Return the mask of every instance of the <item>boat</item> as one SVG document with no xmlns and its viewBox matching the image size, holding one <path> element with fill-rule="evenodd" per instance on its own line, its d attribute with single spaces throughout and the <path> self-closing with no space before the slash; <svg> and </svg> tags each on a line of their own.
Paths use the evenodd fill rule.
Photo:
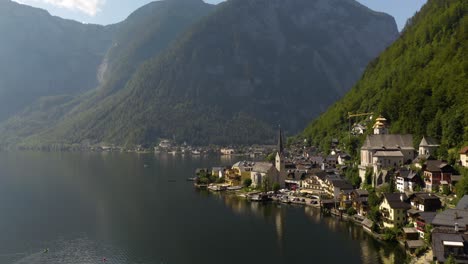
<svg viewBox="0 0 468 264">
<path fill-rule="evenodd" d="M 192 178 L 187 178 L 187 181 L 196 181 L 198 177 L 190 177 Z"/>
<path fill-rule="evenodd" d="M 227 186 L 227 190 L 232 191 L 240 190 L 244 187 L 240 186 L 229 186 L 228 188 Z"/>
</svg>

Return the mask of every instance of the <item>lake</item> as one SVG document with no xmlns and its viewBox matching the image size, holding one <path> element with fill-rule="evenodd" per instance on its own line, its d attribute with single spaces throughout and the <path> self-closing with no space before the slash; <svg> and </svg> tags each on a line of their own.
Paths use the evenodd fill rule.
<svg viewBox="0 0 468 264">
<path fill-rule="evenodd" d="M 216 194 L 196 190 L 185 178 L 192 177 L 196 168 L 231 164 L 241 158 L 176 156 L 160 154 L 103 153 L 0 152 L 0 263 L 82 264 L 91 263 L 179 264 L 242 263 L 404 263 L 405 252 L 395 245 L 382 244 L 374 240 L 358 227 L 331 217 L 322 217 L 317 209 L 283 205 L 250 203 L 232 196 Z"/>
</svg>

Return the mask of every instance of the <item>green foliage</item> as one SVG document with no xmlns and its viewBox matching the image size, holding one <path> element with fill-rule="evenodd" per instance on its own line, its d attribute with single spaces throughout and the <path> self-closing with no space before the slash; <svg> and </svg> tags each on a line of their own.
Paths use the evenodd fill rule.
<svg viewBox="0 0 468 264">
<path fill-rule="evenodd" d="M 266 157 L 266 161 L 270 162 L 274 162 L 276 157 L 276 153 L 274 152 L 272 153 L 271 153 Z"/>
<path fill-rule="evenodd" d="M 347 213 L 348 215 L 352 216 L 358 213 L 357 212 L 353 207 L 349 207 L 351 208 L 348 208 Z"/>
<path fill-rule="evenodd" d="M 308 126 L 303 133 L 303 137 L 313 141 L 312 144 L 319 146 L 323 149 L 327 147 L 330 138 L 335 137 L 348 138 L 348 122 L 346 118 L 348 112 L 372 112 L 384 115 L 391 123 L 391 133 L 413 133 L 416 145 L 424 134 L 441 140 L 441 150 L 463 145 L 468 139 L 468 88 L 468 80 L 467 76 L 468 66 L 466 59 L 468 18 L 465 14 L 468 12 L 466 2 L 462 0 L 429 0 L 419 13 L 415 15 L 402 33 L 401 37 L 368 66 L 362 78 L 346 96 Z M 447 152 L 440 151 L 443 157 Z"/>
<path fill-rule="evenodd" d="M 357 188 L 360 187 L 361 183 L 361 179 L 359 175 L 359 172 L 357 167 L 351 167 L 346 170 L 345 175 L 346 179 L 355 187 Z"/>
<path fill-rule="evenodd" d="M 460 172 L 462 176 L 461 180 L 455 185 L 456 193 L 458 199 L 461 199 L 463 196 L 468 194 L 468 169 L 466 168 L 459 168 Z"/>
<path fill-rule="evenodd" d="M 430 224 L 426 224 L 425 226 L 424 235 L 424 239 L 426 243 L 427 244 L 431 244 L 432 238 L 432 234 L 433 226 Z"/>
<path fill-rule="evenodd" d="M 280 184 L 275 182 L 272 187 L 272 189 L 276 194 L 281 188 Z"/>
<path fill-rule="evenodd" d="M 247 188 L 251 186 L 252 182 L 252 181 L 249 177 L 247 180 L 246 178 L 243 182 L 243 186 Z"/>
<path fill-rule="evenodd" d="M 451 253 L 449 256 L 450 257 L 447 257 L 444 263 L 445 264 L 457 264 L 457 262 L 455 258 Z"/>
<path fill-rule="evenodd" d="M 382 233 L 383 235 L 383 240 L 388 241 L 396 241 L 397 238 L 400 233 L 400 231 L 399 229 L 395 227 L 396 228 L 384 228 Z"/>
<path fill-rule="evenodd" d="M 416 249 L 414 253 L 417 257 L 419 257 L 423 255 L 428 249 L 428 247 L 429 246 L 425 245 L 421 247 Z"/>
</svg>

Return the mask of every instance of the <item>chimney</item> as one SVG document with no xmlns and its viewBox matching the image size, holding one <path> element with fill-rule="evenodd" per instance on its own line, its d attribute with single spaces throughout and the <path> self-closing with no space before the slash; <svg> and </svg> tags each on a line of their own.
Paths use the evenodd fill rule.
<svg viewBox="0 0 468 264">
<path fill-rule="evenodd" d="M 455 232 L 459 232 L 459 228 L 458 223 L 455 223 L 455 229 L 454 227 L 455 231 Z"/>
<path fill-rule="evenodd" d="M 404 202 L 404 198 L 403 194 L 400 194 L 400 198 L 401 202 Z"/>
</svg>

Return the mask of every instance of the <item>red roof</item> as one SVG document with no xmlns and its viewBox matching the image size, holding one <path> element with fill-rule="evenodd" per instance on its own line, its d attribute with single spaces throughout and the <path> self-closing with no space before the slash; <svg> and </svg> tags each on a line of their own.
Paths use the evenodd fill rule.
<svg viewBox="0 0 468 264">
<path fill-rule="evenodd" d="M 462 148 L 460 152 L 460 154 L 467 154 L 468 152 L 468 146 L 466 146 Z"/>
</svg>

